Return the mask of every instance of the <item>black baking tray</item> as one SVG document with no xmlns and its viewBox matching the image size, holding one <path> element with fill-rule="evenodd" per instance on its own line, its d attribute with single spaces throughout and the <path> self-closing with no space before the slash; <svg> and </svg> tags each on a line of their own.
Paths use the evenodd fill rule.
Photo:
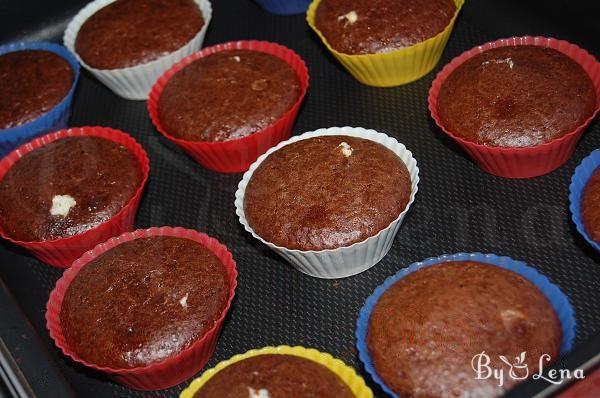
<svg viewBox="0 0 600 398">
<path fill-rule="evenodd" d="M 563 367 L 591 366 L 600 349 L 600 257 L 577 233 L 570 220 L 568 208 L 568 188 L 574 168 L 591 150 L 600 147 L 600 125 L 594 120 L 570 161 L 551 174 L 528 180 L 511 180 L 494 177 L 481 171 L 462 151 L 442 134 L 429 117 L 426 95 L 433 79 L 442 66 L 462 52 L 487 41 L 517 35 L 543 35 L 566 39 L 599 56 L 600 27 L 597 6 L 591 1 L 466 1 L 440 63 L 433 72 L 412 84 L 385 89 L 362 86 L 338 64 L 309 29 L 302 15 L 285 17 L 268 14 L 250 0 L 213 0 L 214 15 L 204 45 L 242 39 L 260 39 L 278 42 L 292 48 L 306 61 L 311 77 L 309 91 L 293 131 L 297 134 L 323 127 L 350 125 L 372 128 L 394 136 L 412 151 L 421 170 L 421 180 L 416 200 L 389 254 L 376 266 L 360 275 L 335 281 L 315 279 L 297 272 L 241 228 L 234 211 L 234 193 L 242 174 L 219 174 L 203 169 L 153 129 L 144 102 L 122 100 L 84 71 L 75 95 L 71 126 L 102 125 L 122 129 L 135 137 L 147 151 L 151 162 L 150 179 L 135 224 L 140 228 L 165 225 L 195 228 L 214 236 L 229 247 L 238 263 L 239 285 L 215 353 L 208 367 L 237 353 L 268 345 L 303 345 L 329 352 L 360 371 L 377 396 L 385 396 L 363 370 L 355 350 L 355 325 L 358 312 L 365 299 L 385 278 L 413 262 L 445 253 L 480 251 L 506 255 L 525 261 L 549 277 L 567 294 L 576 311 L 577 327 L 574 352 L 560 360 Z M 45 303 L 61 271 L 43 264 L 20 249 L 3 241 L 0 245 L 0 352 L 2 366 L 0 395 L 21 391 L 21 396 L 175 397 L 188 383 L 159 392 L 137 392 L 118 385 L 62 356 L 47 335 L 44 318 Z M 60 42 L 66 24 L 87 1 L 74 0 L 36 1 L 31 0 L 9 1 L 0 1 L 0 43 L 41 39 Z M 541 382 L 527 383 L 512 392 L 513 397 L 551 393 Z"/>
</svg>

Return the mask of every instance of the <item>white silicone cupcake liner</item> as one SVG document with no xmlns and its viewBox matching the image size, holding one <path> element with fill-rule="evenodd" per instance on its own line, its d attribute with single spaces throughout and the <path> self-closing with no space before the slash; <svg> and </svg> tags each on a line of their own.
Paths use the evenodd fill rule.
<svg viewBox="0 0 600 398">
<path fill-rule="evenodd" d="M 331 127 L 305 133 L 282 142 L 270 149 L 253 163 L 243 177 L 238 186 L 235 196 L 236 213 L 240 222 L 249 233 L 285 259 L 295 268 L 304 273 L 314 277 L 332 279 L 347 277 L 363 272 L 379 262 L 387 253 L 391 247 L 401 224 L 413 201 L 418 190 L 419 172 L 416 161 L 409 150 L 395 139 L 377 131 L 362 128 L 342 127 Z M 387 227 L 375 235 L 346 247 L 316 251 L 304 251 L 285 248 L 266 241 L 256 234 L 247 221 L 244 210 L 244 202 L 245 190 L 252 175 L 257 168 L 270 154 L 291 143 L 318 136 L 329 136 L 331 135 L 343 135 L 364 138 L 378 143 L 393 151 L 406 165 L 411 179 L 411 192 L 409 201 L 403 212 Z"/>
<path fill-rule="evenodd" d="M 78 32 L 85 21 L 100 9 L 112 3 L 117 0 L 95 0 L 84 7 L 70 22 L 63 36 L 64 45 L 76 56 L 81 65 L 116 94 L 126 99 L 137 100 L 146 100 L 153 85 L 162 74 L 173 65 L 185 57 L 197 51 L 201 48 L 206 32 L 212 16 L 212 6 L 208 0 L 195 0 L 202 12 L 204 24 L 196 36 L 189 42 L 179 49 L 156 60 L 131 67 L 115 69 L 98 69 L 88 66 L 75 51 L 75 43 Z"/>
</svg>

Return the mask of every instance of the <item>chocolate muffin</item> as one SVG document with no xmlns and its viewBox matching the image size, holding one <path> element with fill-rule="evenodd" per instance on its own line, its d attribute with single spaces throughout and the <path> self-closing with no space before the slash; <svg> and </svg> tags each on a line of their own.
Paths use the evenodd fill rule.
<svg viewBox="0 0 600 398">
<path fill-rule="evenodd" d="M 12 128 L 32 121 L 51 110 L 61 102 L 68 94 L 73 84 L 73 72 L 67 61 L 53 52 L 40 50 L 21 50 L 0 55 L 0 116 L 0 129 Z"/>
<path fill-rule="evenodd" d="M 142 181 L 142 171 L 136 158 L 126 147 L 103 138 L 90 136 L 76 136 L 59 139 L 32 151 L 21 158 L 9 169 L 0 182 L 0 224 L 5 233 L 13 239 L 21 241 L 43 241 L 69 237 L 82 233 L 106 221 L 119 212 L 135 194 Z"/>
<path fill-rule="evenodd" d="M 158 115 L 161 123 L 167 132 L 174 137 L 190 141 L 225 141 L 241 138 L 262 130 L 272 124 L 280 118 L 294 105 L 301 93 L 301 84 L 295 72 L 286 62 L 272 55 L 256 51 L 244 50 L 227 50 L 217 52 L 198 59 L 174 75 L 166 85 L 158 103 Z"/>
<path fill-rule="evenodd" d="M 401 279 L 384 292 L 374 307 L 368 324 L 367 345 L 375 370 L 388 387 L 400 396 L 441 397 L 474 396 L 488 397 L 499 396 L 519 381 L 509 375 L 510 367 L 502 362 L 501 355 L 515 366 L 511 369 L 518 377 L 524 377 L 523 366 L 527 365 L 530 376 L 538 370 L 541 354 L 549 354 L 553 361 L 558 358 L 562 337 L 560 323 L 549 301 L 531 282 L 511 271 L 492 265 L 468 262 L 450 262 L 423 268 Z M 503 369 L 506 376 L 502 387 L 494 377 L 478 380 L 471 364 L 474 356 L 483 352 L 489 356 L 491 369 Z M 526 352 L 524 358 L 519 358 L 522 352 Z"/>
<path fill-rule="evenodd" d="M 600 168 L 597 168 L 592 175 L 587 183 L 582 197 L 581 208 L 582 217 L 584 226 L 587 233 L 593 241 L 600 243 Z"/>
<path fill-rule="evenodd" d="M 350 54 L 365 54 L 384 53 L 417 44 L 435 36 L 444 30 L 449 24 L 457 9 L 455 3 L 451 0 L 365 0 L 361 1 L 349 0 L 321 0 L 316 11 L 316 27 L 321 32 L 333 49 L 341 53 Z"/>
<path fill-rule="evenodd" d="M 221 370 L 208 380 L 194 396 L 194 398 L 233 398 L 246 397 L 261 398 L 265 397 L 274 398 L 305 397 L 334 398 L 353 398 L 354 395 L 346 384 L 334 373 L 322 365 L 310 360 L 292 355 L 272 354 L 265 354 L 248 358 L 232 364 Z"/>
<path fill-rule="evenodd" d="M 68 346 L 82 359 L 95 365 L 118 369 L 143 367 L 175 355 L 203 337 L 214 325 L 224 310 L 229 296 L 229 284 L 226 269 L 212 252 L 197 242 L 188 239 L 164 236 L 137 239 L 121 244 L 107 251 L 83 267 L 69 286 L 65 295 L 60 314 L 61 327 Z"/>
<path fill-rule="evenodd" d="M 411 179 L 406 166 L 397 155 L 385 147 L 371 140 L 346 136 L 319 136 L 289 144 L 269 155 L 254 172 L 245 191 L 244 208 L 248 223 L 260 237 L 269 242 L 289 249 L 308 250 L 332 249 L 347 246 L 367 239 L 390 225 L 407 206 L 411 192 Z"/>
<path fill-rule="evenodd" d="M 117 0 L 96 12 L 84 22 L 77 34 L 75 45 L 75 51 L 88 66 L 98 69 L 114 69 L 131 67 L 153 61 L 179 49 L 192 40 L 200 31 L 205 23 L 199 6 L 192 0 Z"/>
<path fill-rule="evenodd" d="M 559 51 L 539 46 L 508 46 L 485 51 L 467 60 L 453 71 L 441 85 L 438 102 L 439 116 L 444 127 L 456 136 L 478 144 L 500 147 L 523 147 L 540 145 L 560 137 L 574 130 L 593 114 L 597 106 L 597 99 L 592 81 L 580 65 Z"/>
</svg>

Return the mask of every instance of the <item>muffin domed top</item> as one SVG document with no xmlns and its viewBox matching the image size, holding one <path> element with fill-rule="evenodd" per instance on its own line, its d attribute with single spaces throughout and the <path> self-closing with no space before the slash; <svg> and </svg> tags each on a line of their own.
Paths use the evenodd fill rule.
<svg viewBox="0 0 600 398">
<path fill-rule="evenodd" d="M 353 398 L 354 395 L 346 384 L 334 373 L 322 365 L 308 359 L 292 355 L 276 354 L 264 354 L 245 359 L 230 365 L 220 371 L 207 381 L 201 389 L 195 394 L 193 398 L 215 398 L 263 397 L 276 398 L 301 397 L 338 398 Z"/>
<path fill-rule="evenodd" d="M 411 192 L 411 180 L 406 165 L 394 152 L 371 140 L 347 136 L 320 136 L 291 143 L 270 154 L 253 173 L 246 189 L 244 203 L 246 217 L 249 224 L 260 237 L 272 243 L 289 249 L 310 250 L 332 249 L 350 245 L 375 235 L 394 221 L 407 206 Z"/>
<path fill-rule="evenodd" d="M 354 54 L 362 54 L 383 53 L 410 46 L 433 37 L 444 30 L 456 12 L 456 6 L 452 0 L 323 0 L 319 3 L 316 13 L 316 26 L 334 49 L 341 53 Z"/>
<path fill-rule="evenodd" d="M 165 236 L 154 236 L 125 242 L 107 251 L 84 266 L 69 285 L 62 304 L 60 316 L 62 330 L 68 344 L 82 359 L 99 366 L 105 366 L 117 369 L 140 367 L 161 361 L 187 348 L 211 329 L 224 310 L 229 296 L 229 284 L 225 267 L 211 251 L 197 242 L 188 239 Z"/>
<path fill-rule="evenodd" d="M 495 378 L 476 380 L 472 364 L 473 358 L 484 351 L 490 358 L 491 369 L 503 369 L 507 376 L 510 369 L 500 358 L 500 354 L 512 362 L 525 351 L 522 364 L 528 366 L 530 376 L 537 371 L 542 354 L 548 354 L 552 360 L 558 359 L 562 336 L 561 325 L 548 299 L 530 282 L 518 274 L 500 267 L 476 262 L 463 261 L 443 263 L 423 268 L 402 278 L 385 291 L 373 308 L 369 321 L 367 335 L 367 346 L 376 371 L 389 388 L 401 396 L 498 396 L 518 382 L 515 378 L 506 377 L 504 387 L 499 387 Z"/>
<path fill-rule="evenodd" d="M 224 50 L 199 58 L 172 76 L 161 95 L 158 104 L 158 113 L 161 123 L 170 135 L 182 139 L 192 141 L 224 141 L 242 138 L 262 130 L 277 121 L 295 104 L 300 94 L 300 82 L 294 70 L 284 61 L 277 57 L 263 52 L 247 50 Z"/>
<path fill-rule="evenodd" d="M 193 0 L 118 0 L 99 10 L 85 21 L 76 36 L 75 50 L 87 65 L 99 69 L 113 69 L 131 67 L 153 61 L 179 49 L 192 40 L 205 24 L 201 10 Z"/>
<path fill-rule="evenodd" d="M 23 50 L 6 53 L 0 56 L 0 129 L 12 128 L 32 121 L 53 109 L 57 105 L 67 96 L 73 84 L 73 72 L 67 61 L 53 52 L 38 50 Z"/>
<path fill-rule="evenodd" d="M 560 137 L 574 130 L 592 115 L 598 105 L 593 83 L 581 66 L 567 56 L 556 50 L 537 46 L 507 46 L 485 51 L 469 59 L 455 69 L 441 85 L 438 102 L 438 110 L 441 121 L 445 128 L 455 135 L 479 144 L 502 147 L 522 147 L 539 145 Z"/>
<path fill-rule="evenodd" d="M 42 241 L 70 237 L 84 232 L 106 221 L 119 212 L 136 193 L 142 181 L 142 170 L 135 156 L 124 146 L 104 138 L 91 136 L 61 137 L 26 154 L 11 167 L 0 181 L 0 225 L 11 238 L 22 241 Z"/>
</svg>

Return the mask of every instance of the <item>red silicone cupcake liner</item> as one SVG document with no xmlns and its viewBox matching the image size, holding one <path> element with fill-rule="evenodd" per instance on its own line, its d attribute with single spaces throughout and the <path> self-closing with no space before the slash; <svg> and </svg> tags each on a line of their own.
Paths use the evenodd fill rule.
<svg viewBox="0 0 600 398">
<path fill-rule="evenodd" d="M 133 196 L 119 212 L 107 221 L 87 231 L 77 235 L 60 239 L 36 242 L 19 241 L 11 238 L 7 232 L 0 227 L 0 236 L 9 241 L 28 250 L 35 256 L 43 262 L 61 268 L 67 268 L 86 251 L 114 236 L 118 235 L 124 232 L 134 230 L 134 220 L 149 173 L 149 161 L 145 151 L 132 137 L 121 131 L 104 127 L 81 127 L 62 130 L 39 137 L 19 147 L 5 157 L 0 162 L 0 182 L 12 166 L 22 157 L 34 150 L 58 139 L 74 136 L 94 136 L 101 137 L 125 146 L 136 158 L 142 171 L 142 182 Z"/>
<path fill-rule="evenodd" d="M 51 337 L 64 354 L 74 361 L 101 372 L 105 373 L 119 383 L 133 389 L 142 390 L 156 390 L 168 388 L 178 384 L 188 379 L 200 371 L 213 354 L 218 337 L 234 296 L 237 283 L 237 273 L 236 264 L 232 255 L 225 246 L 215 239 L 197 231 L 178 227 L 156 227 L 144 230 L 138 230 L 120 235 L 98 245 L 93 249 L 87 252 L 73 263 L 72 267 L 65 271 L 62 277 L 58 280 L 54 289 L 51 293 L 47 304 L 46 317 L 47 327 Z M 88 263 L 103 253 L 118 245 L 133 240 L 152 236 L 170 236 L 189 239 L 199 243 L 213 252 L 226 268 L 230 287 L 229 298 L 225 308 L 213 327 L 200 339 L 193 343 L 190 347 L 167 359 L 144 367 L 125 369 L 115 369 L 98 366 L 87 362 L 79 357 L 68 345 L 63 334 L 60 319 L 60 313 L 63 300 L 69 286 L 81 269 Z"/>
<path fill-rule="evenodd" d="M 290 137 L 293 124 L 308 87 L 309 77 L 307 68 L 303 60 L 293 51 L 278 44 L 262 41 L 239 41 L 220 44 L 206 48 L 185 58 L 163 74 L 157 81 L 151 90 L 148 102 L 148 109 L 153 124 L 162 135 L 174 142 L 190 155 L 196 161 L 206 168 L 219 172 L 232 173 L 246 171 L 253 162 L 269 148 Z M 158 117 L 158 102 L 163 91 L 170 78 L 193 61 L 206 56 L 220 51 L 239 49 L 263 52 L 278 57 L 290 65 L 297 75 L 301 84 L 301 92 L 296 102 L 284 115 L 271 125 L 260 131 L 243 138 L 220 142 L 187 141 L 173 137 L 162 125 Z"/>
<path fill-rule="evenodd" d="M 486 43 L 467 51 L 455 58 L 441 70 L 433 82 L 429 95 L 428 102 L 431 115 L 437 124 L 444 132 L 458 143 L 484 171 L 498 176 L 510 178 L 527 178 L 539 176 L 551 172 L 566 162 L 572 154 L 585 129 L 597 114 L 600 109 L 600 65 L 592 55 L 577 46 L 564 41 L 552 38 L 524 36 L 508 38 Z M 597 98 L 597 105 L 593 114 L 583 123 L 573 131 L 547 143 L 531 147 L 507 148 L 488 146 L 471 142 L 457 136 L 443 126 L 438 113 L 438 98 L 440 90 L 446 79 L 457 67 L 467 60 L 480 53 L 493 48 L 521 45 L 534 45 L 558 50 L 572 59 L 580 65 L 589 76 L 594 85 Z"/>
</svg>

